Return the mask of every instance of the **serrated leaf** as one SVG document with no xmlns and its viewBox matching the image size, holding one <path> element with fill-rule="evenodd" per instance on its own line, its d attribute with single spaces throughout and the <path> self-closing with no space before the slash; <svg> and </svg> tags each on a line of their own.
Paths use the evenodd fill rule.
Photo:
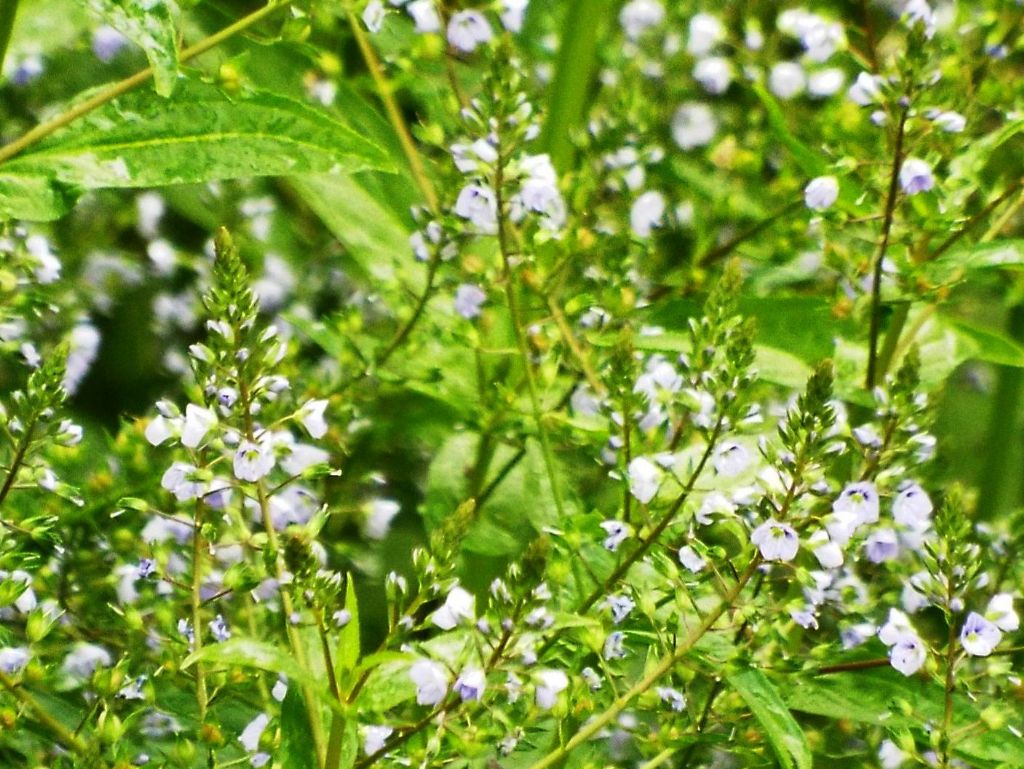
<svg viewBox="0 0 1024 769">
<path fill-rule="evenodd" d="M 5 164 L 0 172 L 0 186 L 5 181 L 9 189 L 0 188 L 0 210 L 39 215 L 21 218 L 53 218 L 59 214 L 60 191 L 65 188 L 81 189 L 154 187 L 246 177 L 317 173 L 345 174 L 368 168 L 391 170 L 391 163 L 383 150 L 325 114 L 293 100 L 273 94 L 254 92 L 232 98 L 213 86 L 194 81 L 181 82 L 173 98 L 165 99 L 143 92 L 126 95 Z M 31 206 L 17 202 L 26 189 L 33 193 Z"/>
<path fill-rule="evenodd" d="M 728 683 L 744 700 L 754 716 L 763 728 L 770 744 L 781 765 L 787 769 L 812 769 L 813 757 L 805 735 L 776 688 L 766 676 L 757 669 L 750 668 L 726 676 Z"/>
<path fill-rule="evenodd" d="M 0 170 L 0 221 L 10 219 L 19 219 L 39 222 L 56 220 L 69 211 L 73 205 L 76 196 L 73 192 L 62 185 L 55 183 L 44 175 L 33 174 L 23 175 Z"/>
<path fill-rule="evenodd" d="M 173 0 L 88 0 L 88 6 L 95 15 L 141 48 L 145 54 L 153 70 L 155 91 L 162 96 L 170 96 L 174 90 L 179 70 L 177 39 L 175 20 L 178 9 Z"/>
<path fill-rule="evenodd" d="M 1010 239 L 983 243 L 954 247 L 926 266 L 925 273 L 931 282 L 939 284 L 964 279 L 971 271 L 997 268 L 1019 270 L 1024 268 L 1024 240 Z"/>
</svg>

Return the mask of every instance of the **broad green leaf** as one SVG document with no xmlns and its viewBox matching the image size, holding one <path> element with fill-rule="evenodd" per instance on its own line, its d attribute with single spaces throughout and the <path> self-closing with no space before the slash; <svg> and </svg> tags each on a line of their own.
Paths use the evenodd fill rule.
<svg viewBox="0 0 1024 769">
<path fill-rule="evenodd" d="M 944 691 L 942 685 L 916 677 L 906 677 L 891 668 L 884 668 L 803 679 L 787 692 L 786 700 L 792 710 L 838 719 L 895 728 L 921 729 L 924 723 L 942 723 L 945 705 Z M 969 760 L 1002 763 L 1008 766 L 1024 766 L 1024 742 L 1007 729 L 979 731 L 979 711 L 961 695 L 954 695 L 953 725 L 956 730 L 965 735 L 955 742 L 955 752 Z M 1006 714 L 1008 722 L 1019 721 L 1022 716 L 1016 707 L 1005 701 L 1002 706 L 1013 711 Z M 912 715 L 905 715 L 899 703 L 907 704 Z"/>
<path fill-rule="evenodd" d="M 606 0 L 579 0 L 573 3 L 566 3 L 562 24 L 563 34 L 547 104 L 547 119 L 543 128 L 541 140 L 543 146 L 551 156 L 553 164 L 561 171 L 568 171 L 574 152 L 572 133 L 582 123 L 599 63 L 598 51 L 602 34 L 613 6 Z"/>
<path fill-rule="evenodd" d="M 958 335 L 959 356 L 964 360 L 981 360 L 1003 366 L 1024 367 L 1024 348 L 1016 341 L 998 332 L 977 327 L 964 321 L 943 316 L 942 321 Z"/>
<path fill-rule="evenodd" d="M 0 221 L 8 219 L 19 219 L 31 221 L 50 221 L 58 219 L 70 210 L 74 203 L 75 195 L 63 185 L 53 183 L 43 175 L 22 175 L 6 172 L 0 167 Z"/>
<path fill-rule="evenodd" d="M 412 659 L 402 659 L 383 663 L 373 669 L 355 702 L 358 713 L 372 712 L 377 713 L 385 712 L 416 696 L 416 688 L 409 676 L 408 672 Z"/>
<path fill-rule="evenodd" d="M 318 765 L 312 748 L 314 744 L 307 712 L 300 688 L 296 686 L 290 686 L 281 707 L 280 727 L 281 731 L 281 741 L 279 755 L 282 761 L 281 765 L 282 769 L 316 769 Z"/>
<path fill-rule="evenodd" d="M 526 451 L 499 482 L 491 496 L 480 509 L 463 544 L 466 551 L 491 556 L 505 556 L 518 552 L 539 532 L 546 526 L 558 525 L 557 513 L 541 449 L 535 440 L 529 440 Z M 436 454 L 428 472 L 424 515 L 429 529 L 439 526 L 445 518 L 471 495 L 468 479 L 477 460 L 479 437 L 471 432 L 452 436 Z M 517 452 L 509 446 L 497 446 L 481 489 L 494 480 L 499 470 L 516 457 Z"/>
<path fill-rule="evenodd" d="M 726 675 L 729 684 L 744 700 L 754 716 L 761 725 L 781 765 L 787 769 L 811 769 L 813 762 L 812 754 L 805 735 L 776 688 L 763 673 L 756 669 L 751 668 Z"/>
<path fill-rule="evenodd" d="M 342 243 L 364 273 L 375 282 L 393 284 L 396 278 L 396 264 L 408 264 L 413 259 L 409 239 L 411 227 L 400 213 L 368 192 L 366 174 L 355 176 L 323 175 L 293 177 L 290 182 L 303 199 L 337 239 Z"/>
<path fill-rule="evenodd" d="M 253 668 L 287 676 L 290 682 L 307 686 L 323 700 L 334 703 L 327 690 L 326 681 L 313 675 L 302 667 L 286 649 L 269 643 L 243 638 L 233 638 L 224 642 L 206 645 L 199 651 L 191 654 L 183 661 L 182 668 L 186 669 L 201 661 L 223 665 Z"/>
<path fill-rule="evenodd" d="M 66 48 L 80 40 L 83 28 L 88 24 L 89 18 L 87 11 L 76 3 L 55 3 L 50 0 L 20 0 L 8 51 L 8 56 L 12 58 L 17 56 L 31 53 L 47 55 L 54 51 Z"/>
<path fill-rule="evenodd" d="M 1024 240 L 1012 239 L 953 247 L 925 267 L 925 273 L 931 282 L 940 284 L 964 279 L 971 271 L 996 268 L 1020 270 L 1024 268 Z"/>
<path fill-rule="evenodd" d="M 179 67 L 175 18 L 178 9 L 173 0 L 87 0 L 89 8 L 96 16 L 119 32 L 142 49 L 153 69 L 155 91 L 162 96 L 170 96 L 175 87 Z"/>
<path fill-rule="evenodd" d="M 18 156 L 3 166 L 0 179 L 21 178 L 20 187 L 36 191 L 32 200 L 46 201 L 42 186 L 48 181 L 58 191 L 61 185 L 80 190 L 148 187 L 257 176 L 315 173 L 346 174 L 369 168 L 388 170 L 392 167 L 385 152 L 350 129 L 318 111 L 287 98 L 267 93 L 249 93 L 233 99 L 215 87 L 194 81 L 181 82 L 174 97 L 166 100 L 145 91 L 124 96 L 38 145 L 32 152 Z M 48 206 L 36 201 L 31 209 L 52 217 L 58 206 L 51 200 Z M 0 197 L 0 211 L 18 207 L 7 195 Z"/>
<path fill-rule="evenodd" d="M 345 608 L 351 613 L 351 620 L 340 630 L 337 651 L 337 657 L 335 664 L 339 671 L 339 677 L 346 672 L 355 668 L 359 661 L 361 652 L 360 639 L 360 625 L 358 601 L 354 586 L 354 578 L 350 572 L 346 579 Z"/>
</svg>

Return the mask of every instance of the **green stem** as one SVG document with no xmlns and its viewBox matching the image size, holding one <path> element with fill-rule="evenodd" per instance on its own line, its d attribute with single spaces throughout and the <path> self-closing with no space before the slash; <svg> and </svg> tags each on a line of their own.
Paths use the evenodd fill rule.
<svg viewBox="0 0 1024 769">
<path fill-rule="evenodd" d="M 564 507 L 549 436 L 545 422 L 536 380 L 526 338 L 515 280 L 516 276 L 512 264 L 508 241 L 503 190 L 505 158 L 499 143 L 498 152 L 499 158 L 496 169 L 495 187 L 498 243 L 504 270 L 505 292 L 515 338 L 525 372 L 532 412 L 538 433 L 547 474 L 559 520 L 565 520 Z"/>
<path fill-rule="evenodd" d="M 0 489 L 0 505 L 1 507 L 13 487 L 18 473 L 27 453 L 28 449 L 31 444 L 31 436 L 35 426 L 36 415 L 33 415 L 33 419 L 27 425 L 22 439 L 17 448 L 3 485 Z"/>
<path fill-rule="evenodd" d="M 203 544 L 201 531 L 203 506 L 201 500 L 197 499 L 196 503 L 195 518 L 193 533 L 193 551 L 191 604 L 194 644 L 193 652 L 199 656 L 203 648 L 201 611 L 202 603 L 201 591 L 202 585 L 202 558 Z M 200 660 L 196 665 L 196 696 L 199 713 L 200 724 L 205 723 L 208 705 L 208 692 L 204 663 Z"/>
<path fill-rule="evenodd" d="M 62 113 L 30 130 L 21 137 L 0 149 L 0 165 L 78 119 L 129 91 L 147 82 L 153 75 L 153 67 L 148 67 L 135 74 L 98 92 Z M 183 63 L 209 50 L 260 21 L 269 15 L 289 5 L 291 0 L 272 0 L 268 4 L 199 42 L 182 50 L 178 59 Z"/>
<path fill-rule="evenodd" d="M 321 612 L 317 612 L 317 625 L 331 694 L 340 705 L 344 705 L 344 699 L 339 687 L 328 635 Z M 340 769 L 345 723 L 340 713 L 334 712 L 328 738 L 325 762 L 325 769 Z"/>
<path fill-rule="evenodd" d="M 903 302 L 895 305 L 878 357 L 876 379 L 884 378 L 895 353 L 898 347 L 902 332 L 908 318 L 910 307 L 910 302 Z"/>
<path fill-rule="evenodd" d="M 84 757 L 89 757 L 91 753 L 88 743 L 49 713 L 33 696 L 5 673 L 0 670 L 0 685 L 5 689 L 32 714 L 36 721 L 43 725 L 56 737 L 59 742 L 76 753 Z"/>
<path fill-rule="evenodd" d="M 396 133 L 416 183 L 424 197 L 431 212 L 435 215 L 439 213 L 439 201 L 407 124 L 393 95 L 393 87 L 384 74 L 380 61 L 353 9 L 351 1 L 347 1 L 344 7 L 353 34 L 389 119 Z"/>
<path fill-rule="evenodd" d="M 908 110 L 905 106 L 901 111 L 896 134 L 894 153 L 887 196 L 885 203 L 882 231 L 874 262 L 871 303 L 869 354 L 865 385 L 868 390 L 873 389 L 877 381 L 878 345 L 882 316 L 881 287 L 884 263 L 888 248 L 899 189 L 899 176 L 903 161 L 903 148 Z"/>
<path fill-rule="evenodd" d="M 606 710 L 589 720 L 573 737 L 538 761 L 530 765 L 529 769 L 546 769 L 559 763 L 573 751 L 607 726 L 638 697 L 645 693 L 685 657 L 702 638 L 732 606 L 760 564 L 760 559 L 756 554 L 729 591 L 723 597 L 713 610 L 708 613 L 702 621 L 677 647 L 654 666 L 644 677 L 616 699 Z"/>
<path fill-rule="evenodd" d="M 2 72 L 4 63 L 8 49 L 18 9 L 19 0 L 0 0 L 0 72 Z"/>
</svg>

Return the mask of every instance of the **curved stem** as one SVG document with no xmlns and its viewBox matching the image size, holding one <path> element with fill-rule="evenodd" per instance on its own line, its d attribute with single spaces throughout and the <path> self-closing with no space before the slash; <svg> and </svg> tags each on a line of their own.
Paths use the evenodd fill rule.
<svg viewBox="0 0 1024 769">
<path fill-rule="evenodd" d="M 153 75 L 153 67 L 147 67 L 139 72 L 100 91 L 53 118 L 38 125 L 19 138 L 0 149 L 0 164 L 7 161 L 71 123 L 103 105 L 148 81 Z M 179 61 L 183 63 L 209 50 L 260 21 L 267 16 L 290 4 L 290 0 L 272 0 L 268 4 L 190 47 L 184 48 L 179 55 Z"/>
</svg>

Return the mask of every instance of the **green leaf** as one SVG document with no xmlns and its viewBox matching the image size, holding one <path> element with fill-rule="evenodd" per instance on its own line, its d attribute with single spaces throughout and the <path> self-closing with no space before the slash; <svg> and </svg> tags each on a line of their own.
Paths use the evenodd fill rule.
<svg viewBox="0 0 1024 769">
<path fill-rule="evenodd" d="M 337 657 L 335 663 L 340 675 L 355 668 L 359 661 L 361 652 L 360 639 L 360 625 L 358 601 L 354 586 L 354 578 L 350 572 L 346 579 L 346 585 L 345 608 L 351 613 L 351 619 L 341 630 L 339 634 Z"/>
<path fill-rule="evenodd" d="M 19 219 L 39 222 L 56 220 L 69 211 L 73 205 L 76 196 L 67 188 L 50 180 L 43 175 L 21 175 L 0 170 L 0 221 L 8 219 Z"/>
<path fill-rule="evenodd" d="M 281 731 L 281 741 L 279 754 L 282 760 L 281 769 L 316 769 L 318 765 L 312 749 L 314 743 L 309 720 L 301 692 L 299 686 L 290 686 L 281 707 L 280 727 Z"/>
<path fill-rule="evenodd" d="M 880 669 L 837 674 L 799 681 L 787 694 L 788 705 L 792 710 L 838 719 L 895 728 L 921 729 L 924 723 L 942 723 L 945 706 L 944 687 L 920 677 L 905 677 L 891 668 Z M 1005 728 L 995 731 L 976 731 L 980 716 L 977 709 L 961 695 L 954 695 L 953 728 L 965 734 L 955 741 L 955 752 L 970 761 L 1002 763 L 1008 766 L 1024 766 L 1024 742 Z M 1006 714 L 1008 722 L 1019 721 L 1023 714 L 1007 701 L 1001 705 L 1011 711 Z M 911 715 L 905 715 L 898 703 L 906 704 Z"/>
<path fill-rule="evenodd" d="M 727 676 L 728 683 L 743 699 L 762 727 L 781 765 L 787 769 L 811 769 L 814 761 L 805 735 L 774 685 L 758 669 L 750 668 Z"/>
<path fill-rule="evenodd" d="M 223 665 L 257 669 L 287 676 L 290 682 L 307 686 L 322 699 L 336 705 L 327 690 L 325 680 L 317 678 L 298 664 L 288 651 L 268 643 L 244 638 L 233 638 L 224 642 L 206 645 L 199 651 L 191 654 L 183 661 L 182 668 L 186 669 L 200 661 Z"/>
<path fill-rule="evenodd" d="M 177 41 L 174 18 L 177 8 L 172 0 L 88 0 L 89 9 L 101 20 L 115 29 L 143 50 L 153 70 L 155 90 L 161 96 L 170 96 L 174 89 L 178 75 L 179 67 Z"/>
<path fill-rule="evenodd" d="M 182 81 L 171 100 L 143 92 L 126 95 L 5 164 L 0 179 L 0 211 L 36 214 L 22 218 L 54 218 L 61 210 L 60 190 L 67 186 L 76 190 L 149 187 L 258 176 L 316 173 L 344 174 L 370 168 L 391 170 L 390 160 L 382 149 L 315 109 L 271 93 L 250 93 L 232 99 L 215 87 L 195 81 Z M 20 204 L 16 198 L 27 190 L 32 193 L 30 204 Z"/>
<path fill-rule="evenodd" d="M 977 327 L 962 320 L 943 316 L 941 321 L 954 330 L 958 337 L 959 356 L 964 360 L 970 359 L 981 360 L 1003 366 L 1024 367 L 1024 348 L 1015 340 L 998 332 Z"/>
<path fill-rule="evenodd" d="M 411 227 L 404 216 L 368 191 L 370 180 L 365 173 L 355 176 L 323 175 L 293 177 L 290 182 L 305 202 L 344 246 L 366 276 L 379 283 L 392 284 L 396 281 L 396 265 L 408 264 L 412 256 L 409 241 Z"/>
<path fill-rule="evenodd" d="M 787 119 L 781 107 L 775 99 L 761 84 L 753 83 L 750 88 L 763 106 L 770 127 L 776 138 L 790 151 L 803 173 L 810 177 L 815 177 L 823 175 L 827 167 L 820 153 L 814 152 L 795 136 L 789 127 Z"/>
<path fill-rule="evenodd" d="M 938 284 L 961 280 L 973 271 L 998 268 L 1019 270 L 1024 268 L 1024 239 L 1010 239 L 953 247 L 926 266 L 925 273 L 930 281 Z"/>
</svg>

